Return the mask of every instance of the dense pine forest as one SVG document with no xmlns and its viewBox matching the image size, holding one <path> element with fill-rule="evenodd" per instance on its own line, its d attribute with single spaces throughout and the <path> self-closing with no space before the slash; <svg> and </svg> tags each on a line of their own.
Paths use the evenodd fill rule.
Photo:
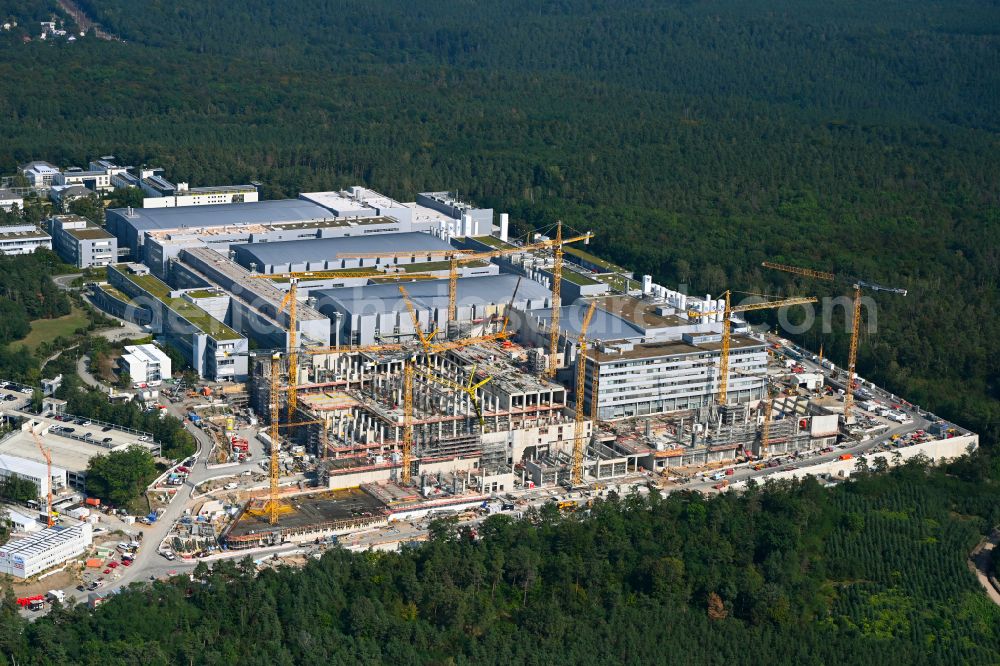
<svg viewBox="0 0 1000 666">
<path fill-rule="evenodd" d="M 686 284 L 692 293 L 746 292 L 839 295 L 847 288 L 797 280 L 759 268 L 765 259 L 848 274 L 908 289 L 908 297 L 878 296 L 877 329 L 862 340 L 858 371 L 981 434 L 987 451 L 940 471 L 914 464 L 828 490 L 811 481 L 710 499 L 687 493 L 597 502 L 589 514 L 560 519 L 549 509 L 521 523 L 491 517 L 476 540 L 442 522 L 430 544 L 400 553 L 372 555 L 333 551 L 301 573 L 281 569 L 252 580 L 246 564 L 229 563 L 115 597 L 96 613 L 64 609 L 28 626 L 5 603 L 0 611 L 0 652 L 18 663 L 378 663 L 991 664 L 1000 662 L 1000 616 L 965 565 L 968 552 L 1000 519 L 1000 465 L 991 450 L 998 442 L 1000 293 L 1000 6 L 989 0 L 796 1 L 470 0 L 230 0 L 226 2 L 77 0 L 116 40 L 40 41 L 15 30 L 0 36 L 0 173 L 32 158 L 82 166 L 90 156 L 113 154 L 129 164 L 156 164 L 193 186 L 261 181 L 269 198 L 362 183 L 405 200 L 425 189 L 447 189 L 511 214 L 520 232 L 561 220 L 597 232 L 596 251 L 668 285 Z M 840 313 L 832 331 L 810 330 L 797 338 L 843 363 L 849 342 Z M 0 11 L 34 20 L 43 4 L 20 1 Z"/>
<path fill-rule="evenodd" d="M 90 156 L 113 153 L 129 163 L 155 163 L 194 185 L 260 180 L 271 198 L 361 182 L 406 200 L 419 190 L 446 188 L 513 214 L 523 227 L 561 220 L 597 232 L 597 249 L 618 262 L 700 293 L 733 289 L 839 295 L 829 284 L 793 283 L 758 266 L 764 258 L 829 270 L 910 289 L 908 298 L 879 298 L 878 325 L 861 347 L 860 371 L 997 441 L 999 364 L 992 333 L 998 328 L 1000 254 L 1000 8 L 988 0 L 855 2 L 765 0 L 757 3 L 562 0 L 554 3 L 362 0 L 236 0 L 224 3 L 84 0 L 78 4 L 122 41 L 24 42 L 13 33 L 1 36 L 0 169 L 33 158 L 80 165 Z M 843 362 L 847 340 L 840 316 L 832 332 L 809 331 L 802 340 Z"/>
<path fill-rule="evenodd" d="M 228 561 L 196 568 L 194 575 L 135 589 L 106 601 L 99 611 L 60 609 L 29 625 L 15 615 L 11 599 L 0 605 L 0 652 L 19 664 L 379 664 L 831 664 L 995 664 L 1000 658 L 1000 609 L 987 599 L 964 561 L 984 529 L 1000 520 L 999 469 L 996 459 L 983 458 L 942 471 L 925 469 L 918 461 L 826 491 L 811 480 L 800 485 L 774 485 L 710 499 L 689 493 L 599 500 L 586 515 L 559 518 L 553 505 L 519 523 L 503 516 L 488 518 L 476 538 L 446 522 L 435 523 L 431 542 L 400 553 L 354 554 L 335 549 L 300 570 L 268 570 L 255 579 L 253 563 Z"/>
</svg>

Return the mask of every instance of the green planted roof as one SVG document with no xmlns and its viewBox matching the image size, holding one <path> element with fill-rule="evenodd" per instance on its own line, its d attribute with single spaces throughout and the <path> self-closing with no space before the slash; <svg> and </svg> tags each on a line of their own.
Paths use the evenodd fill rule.
<svg viewBox="0 0 1000 666">
<path fill-rule="evenodd" d="M 242 337 L 232 329 L 210 315 L 205 311 L 190 301 L 180 298 L 170 296 L 171 288 L 153 275 L 136 275 L 116 267 L 119 273 L 145 292 L 161 301 L 175 313 L 189 322 L 204 333 L 218 339 L 234 339 Z"/>
<path fill-rule="evenodd" d="M 564 246 L 565 253 L 572 255 L 587 262 L 605 269 L 609 272 L 626 272 L 624 269 L 612 263 L 574 246 Z"/>
</svg>

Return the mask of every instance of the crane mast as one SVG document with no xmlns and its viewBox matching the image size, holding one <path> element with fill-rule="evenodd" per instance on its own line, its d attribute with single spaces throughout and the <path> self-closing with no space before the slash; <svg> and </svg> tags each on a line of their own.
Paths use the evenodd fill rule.
<svg viewBox="0 0 1000 666">
<path fill-rule="evenodd" d="M 404 378 L 403 393 L 404 411 L 402 453 L 402 465 L 401 480 L 403 485 L 409 485 L 411 481 L 413 434 L 413 387 L 414 363 L 412 358 L 407 358 L 404 365 Z"/>
<path fill-rule="evenodd" d="M 53 527 L 54 523 L 52 515 L 53 509 L 52 472 L 52 465 L 51 452 L 43 446 L 41 439 L 35 431 L 31 429 L 31 435 L 44 458 L 46 462 L 47 474 L 47 505 L 46 518 L 48 527 Z"/>
<path fill-rule="evenodd" d="M 267 509 L 267 514 L 271 524 L 277 524 L 279 513 L 278 499 L 279 479 L 279 426 L 280 412 L 279 397 L 280 375 L 280 354 L 272 354 L 271 366 L 270 407 L 270 426 L 269 435 L 271 440 L 270 447 L 269 482 L 269 497 Z"/>
<path fill-rule="evenodd" d="M 572 486 L 579 486 L 583 479 L 584 439 L 583 435 L 584 413 L 583 397 L 585 388 L 585 376 L 587 343 L 586 334 L 596 307 L 596 302 L 591 302 L 583 320 L 577 342 L 577 368 L 576 379 L 574 443 L 572 454 L 571 481 Z"/>
<path fill-rule="evenodd" d="M 815 297 L 800 297 L 746 304 L 737 306 L 731 306 L 731 292 L 727 290 L 724 295 L 725 299 L 725 307 L 723 311 L 709 311 L 705 312 L 689 311 L 688 315 L 696 317 L 723 314 L 723 327 L 719 366 L 720 373 L 718 402 L 721 406 L 727 404 L 728 379 L 729 375 L 729 354 L 731 346 L 731 318 L 733 314 L 768 309 L 774 309 L 788 306 L 808 304 L 818 302 Z"/>
<path fill-rule="evenodd" d="M 907 289 L 888 287 L 875 283 L 855 278 L 851 278 L 828 272 L 770 262 L 762 262 L 763 267 L 824 281 L 849 282 L 853 289 L 851 335 L 847 370 L 848 376 L 845 387 L 844 404 L 844 424 L 851 423 L 854 398 L 857 354 L 859 342 L 862 313 L 862 290 L 883 291 L 903 296 L 907 296 Z"/>
<path fill-rule="evenodd" d="M 561 309 L 561 281 L 563 256 L 562 225 L 560 220 L 557 224 L 556 243 L 554 247 L 554 258 L 552 276 L 551 302 L 552 312 L 550 325 L 549 356 L 545 376 L 552 379 L 556 373 L 557 361 L 556 356 L 558 348 L 559 324 Z"/>
</svg>

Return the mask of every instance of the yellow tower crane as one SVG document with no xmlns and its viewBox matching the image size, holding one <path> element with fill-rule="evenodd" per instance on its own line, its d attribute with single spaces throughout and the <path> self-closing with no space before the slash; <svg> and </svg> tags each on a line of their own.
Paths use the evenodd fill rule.
<svg viewBox="0 0 1000 666">
<path fill-rule="evenodd" d="M 855 377 L 861 318 L 862 290 L 881 291 L 906 296 L 908 290 L 894 287 L 888 287 L 860 279 L 837 275 L 832 273 L 769 262 L 762 262 L 764 267 L 815 279 L 850 283 L 854 289 L 853 300 L 852 332 L 850 344 L 844 404 L 844 424 L 850 423 L 852 418 L 853 397 L 855 386 Z"/>
<path fill-rule="evenodd" d="M 413 382 L 415 371 L 415 354 L 410 353 L 404 361 L 403 402 L 404 407 L 403 420 L 402 467 L 401 479 L 404 486 L 411 482 L 412 468 L 413 418 Z M 458 340 L 434 343 L 432 339 L 437 329 L 429 335 L 424 334 L 418 316 L 407 291 L 403 285 L 399 285 L 400 292 L 404 299 L 420 344 L 425 355 L 443 352 L 476 344 L 509 338 L 506 319 L 502 331 L 486 335 Z M 482 386 L 483 382 L 476 387 Z"/>
<path fill-rule="evenodd" d="M 574 444 L 572 453 L 571 484 L 575 487 L 582 483 L 583 477 L 584 443 L 583 430 L 584 416 L 583 399 L 585 387 L 585 376 L 587 341 L 586 334 L 596 308 L 596 302 L 591 302 L 583 320 L 577 342 L 577 370 L 575 392 L 575 415 Z"/>
<path fill-rule="evenodd" d="M 731 292 L 727 290 L 724 294 L 725 300 L 725 309 L 721 311 L 723 317 L 722 343 L 719 366 L 720 370 L 718 404 L 723 405 L 727 404 L 727 396 L 729 369 L 729 358 L 731 342 L 731 318 L 733 314 L 766 309 L 774 309 L 788 306 L 799 305 L 818 302 L 815 297 L 801 297 L 739 305 L 735 307 L 731 305 Z M 720 311 L 711 311 L 707 312 L 689 311 L 689 315 L 694 317 L 720 314 Z"/>
<path fill-rule="evenodd" d="M 31 435 L 44 458 L 46 462 L 47 470 L 47 508 L 46 512 L 47 526 L 51 528 L 54 524 L 53 515 L 52 468 L 51 451 L 43 446 L 41 439 L 33 429 L 30 429 Z"/>
<path fill-rule="evenodd" d="M 401 481 L 403 485 L 411 484 L 412 466 L 413 424 L 413 389 L 414 367 L 412 357 L 407 357 L 404 366 L 404 373 L 403 396 L 404 410 Z"/>
<path fill-rule="evenodd" d="M 551 300 L 551 315 L 549 337 L 549 356 L 545 376 L 552 379 L 556 375 L 557 363 L 556 355 L 558 350 L 559 324 L 561 309 L 561 289 L 563 254 L 562 239 L 562 222 L 557 222 L 556 242 L 554 249 L 554 257 L 552 275 Z"/>
<path fill-rule="evenodd" d="M 280 446 L 279 431 L 280 409 L 279 391 L 280 383 L 280 353 L 273 353 L 271 359 L 270 406 L 270 427 L 269 431 L 270 443 L 269 484 L 269 496 L 265 510 L 271 524 L 276 524 L 281 511 L 279 496 L 279 452 Z"/>
<path fill-rule="evenodd" d="M 437 279 L 437 276 L 425 273 L 386 273 L 378 271 L 352 271 L 335 270 L 331 271 L 310 271 L 269 274 L 255 274 L 248 276 L 255 279 L 288 280 L 290 288 L 280 303 L 278 314 L 288 308 L 288 342 L 287 357 L 289 370 L 288 401 L 288 414 L 294 414 L 297 408 L 298 363 L 297 318 L 297 287 L 300 280 L 307 279 L 352 278 L 392 278 L 406 280 Z"/>
</svg>

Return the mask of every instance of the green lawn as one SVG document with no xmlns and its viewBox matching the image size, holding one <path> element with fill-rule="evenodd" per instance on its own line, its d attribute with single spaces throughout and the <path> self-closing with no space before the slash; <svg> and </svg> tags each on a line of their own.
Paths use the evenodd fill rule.
<svg viewBox="0 0 1000 666">
<path fill-rule="evenodd" d="M 9 343 L 8 348 L 18 349 L 25 345 L 33 352 L 42 342 L 51 341 L 60 336 L 70 336 L 78 328 L 87 326 L 89 321 L 84 311 L 74 306 L 70 314 L 54 319 L 39 319 L 31 322 L 31 331 L 25 338 Z"/>
</svg>

